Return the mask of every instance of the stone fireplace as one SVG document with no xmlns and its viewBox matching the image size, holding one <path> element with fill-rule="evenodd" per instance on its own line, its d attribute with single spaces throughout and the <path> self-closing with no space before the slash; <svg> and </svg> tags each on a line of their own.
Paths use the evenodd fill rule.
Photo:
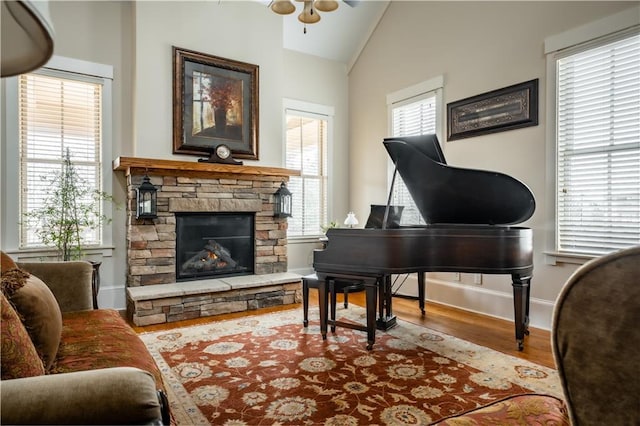
<svg viewBox="0 0 640 426">
<path fill-rule="evenodd" d="M 125 172 L 127 179 L 127 301 L 129 314 L 137 325 L 173 321 L 224 312 L 243 310 L 299 300 L 300 277 L 287 273 L 287 220 L 273 216 L 273 195 L 282 183 L 298 171 L 277 168 L 121 157 L 114 161 L 114 170 Z M 238 236 L 223 230 L 241 222 L 229 222 L 220 226 L 220 235 L 199 235 L 195 246 L 188 248 L 189 257 L 194 260 L 211 248 L 219 252 L 213 256 L 228 256 L 227 260 L 211 261 L 221 267 L 218 274 L 202 274 L 193 271 L 179 277 L 177 272 L 187 260 L 184 254 L 177 256 L 177 225 L 184 217 L 207 218 L 199 220 L 205 224 L 234 215 L 245 219 L 242 226 L 251 228 L 252 235 Z M 136 191 L 146 173 L 158 190 L 157 197 L 158 215 L 157 219 L 135 219 Z M 245 255 L 240 261 L 243 265 L 232 271 L 227 267 L 240 249 L 240 239 L 251 240 L 249 261 Z"/>
</svg>

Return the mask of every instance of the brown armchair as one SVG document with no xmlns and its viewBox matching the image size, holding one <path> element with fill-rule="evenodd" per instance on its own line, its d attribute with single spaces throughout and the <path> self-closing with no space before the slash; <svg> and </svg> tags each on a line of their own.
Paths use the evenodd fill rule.
<svg viewBox="0 0 640 426">
<path fill-rule="evenodd" d="M 7 271 L 15 270 L 16 265 L 41 280 L 50 290 L 61 312 L 62 329 L 52 365 L 46 368 L 47 374 L 18 375 L 22 370 L 12 368 L 12 358 L 2 354 L 3 379 L 0 383 L 0 403 L 2 407 L 0 418 L 1 424 L 169 424 L 170 415 L 159 371 L 151 355 L 137 335 L 116 310 L 93 308 L 91 279 L 93 270 L 91 264 L 83 261 L 63 262 L 39 262 L 15 264 L 1 252 L 3 288 Z M 4 323 L 2 349 L 9 346 L 15 354 L 23 355 L 18 349 L 25 349 L 24 340 L 13 345 L 11 341 L 16 332 L 9 333 L 9 325 Z M 33 286 L 28 297 L 34 307 L 45 306 L 35 302 L 44 292 L 35 292 Z M 5 371 L 10 371 L 13 377 L 5 377 Z M 38 317 L 38 321 L 55 321 Z M 46 370 L 41 362 L 40 369 Z"/>
<path fill-rule="evenodd" d="M 556 302 L 552 328 L 552 349 L 563 389 L 565 403 L 549 395 L 520 395 L 508 398 L 471 411 L 441 420 L 436 425 L 509 425 L 522 424 L 523 420 L 530 424 L 545 424 L 582 426 L 597 425 L 640 425 L 640 332 L 638 328 L 640 324 L 640 245 L 597 258 L 578 268 L 566 282 Z"/>
<path fill-rule="evenodd" d="M 640 245 L 598 258 L 582 266 L 568 279 L 556 302 L 553 323 L 552 346 L 571 420 L 573 425 L 640 425 Z"/>
</svg>

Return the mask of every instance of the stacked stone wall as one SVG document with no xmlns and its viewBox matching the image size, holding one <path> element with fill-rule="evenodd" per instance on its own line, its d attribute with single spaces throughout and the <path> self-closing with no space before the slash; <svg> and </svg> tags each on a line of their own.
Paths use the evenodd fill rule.
<svg viewBox="0 0 640 426">
<path fill-rule="evenodd" d="M 255 274 L 263 274 L 287 272 L 287 219 L 273 217 L 273 195 L 279 187 L 283 178 L 258 175 L 240 179 L 223 177 L 211 178 L 168 176 L 151 176 L 151 182 L 158 189 L 157 198 L 158 217 L 154 219 L 136 219 L 136 188 L 142 183 L 143 175 L 129 175 L 127 179 L 128 203 L 127 260 L 128 258 L 127 285 L 131 287 L 171 283 L 176 282 L 176 213 L 189 212 L 227 212 L 242 213 L 251 212 L 255 213 Z"/>
</svg>

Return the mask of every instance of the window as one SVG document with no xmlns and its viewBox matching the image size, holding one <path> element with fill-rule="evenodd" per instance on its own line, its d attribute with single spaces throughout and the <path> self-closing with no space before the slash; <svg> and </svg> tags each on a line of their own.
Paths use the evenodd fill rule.
<svg viewBox="0 0 640 426">
<path fill-rule="evenodd" d="M 19 141 L 18 164 L 18 176 L 20 187 L 19 215 L 21 224 L 19 239 L 20 249 L 42 247 L 43 243 L 35 232 L 30 220 L 25 220 L 22 214 L 41 207 L 47 196 L 47 182 L 57 173 L 61 172 L 64 155 L 68 152 L 78 174 L 85 184 L 96 190 L 103 191 L 102 166 L 103 126 L 103 79 L 74 73 L 48 69 L 44 69 L 18 77 L 18 135 Z M 101 228 L 83 232 L 83 245 L 94 246 L 102 244 L 103 238 Z"/>
<path fill-rule="evenodd" d="M 570 48 L 553 54 L 555 73 L 555 94 L 556 192 L 555 249 L 558 253 L 582 255 L 600 255 L 640 243 L 640 36 L 636 27 L 634 31 L 601 38 L 594 42 Z"/>
<path fill-rule="evenodd" d="M 442 78 L 437 78 L 388 96 L 388 102 L 390 113 L 390 132 L 392 137 L 405 136 L 411 136 L 425 134 L 439 133 Z M 421 215 L 399 174 L 396 174 L 391 200 L 391 204 L 405 207 L 402 214 L 401 225 L 408 225 L 425 224 Z M 393 173 L 393 165 L 390 173 Z"/>
<path fill-rule="evenodd" d="M 285 167 L 301 171 L 301 176 L 291 176 L 287 187 L 292 194 L 293 207 L 292 205 L 293 216 L 288 219 L 288 237 L 316 237 L 322 233 L 322 227 L 327 221 L 327 153 L 330 116 L 291 108 L 286 108 Z"/>
</svg>

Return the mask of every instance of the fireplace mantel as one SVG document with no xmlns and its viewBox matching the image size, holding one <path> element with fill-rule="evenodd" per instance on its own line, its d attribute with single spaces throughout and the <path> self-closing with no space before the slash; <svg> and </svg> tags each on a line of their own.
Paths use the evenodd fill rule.
<svg viewBox="0 0 640 426">
<path fill-rule="evenodd" d="M 291 176 L 299 176 L 301 171 L 281 168 L 256 166 L 234 165 L 202 162 L 139 158 L 133 157 L 118 157 L 113 162 L 113 170 L 118 171 L 124 171 L 127 176 L 132 175 L 141 175 L 145 174 L 167 176 L 196 177 L 204 178 L 211 177 L 229 177 L 240 178 L 243 176 L 259 176 L 280 177 L 287 178 Z"/>
</svg>

